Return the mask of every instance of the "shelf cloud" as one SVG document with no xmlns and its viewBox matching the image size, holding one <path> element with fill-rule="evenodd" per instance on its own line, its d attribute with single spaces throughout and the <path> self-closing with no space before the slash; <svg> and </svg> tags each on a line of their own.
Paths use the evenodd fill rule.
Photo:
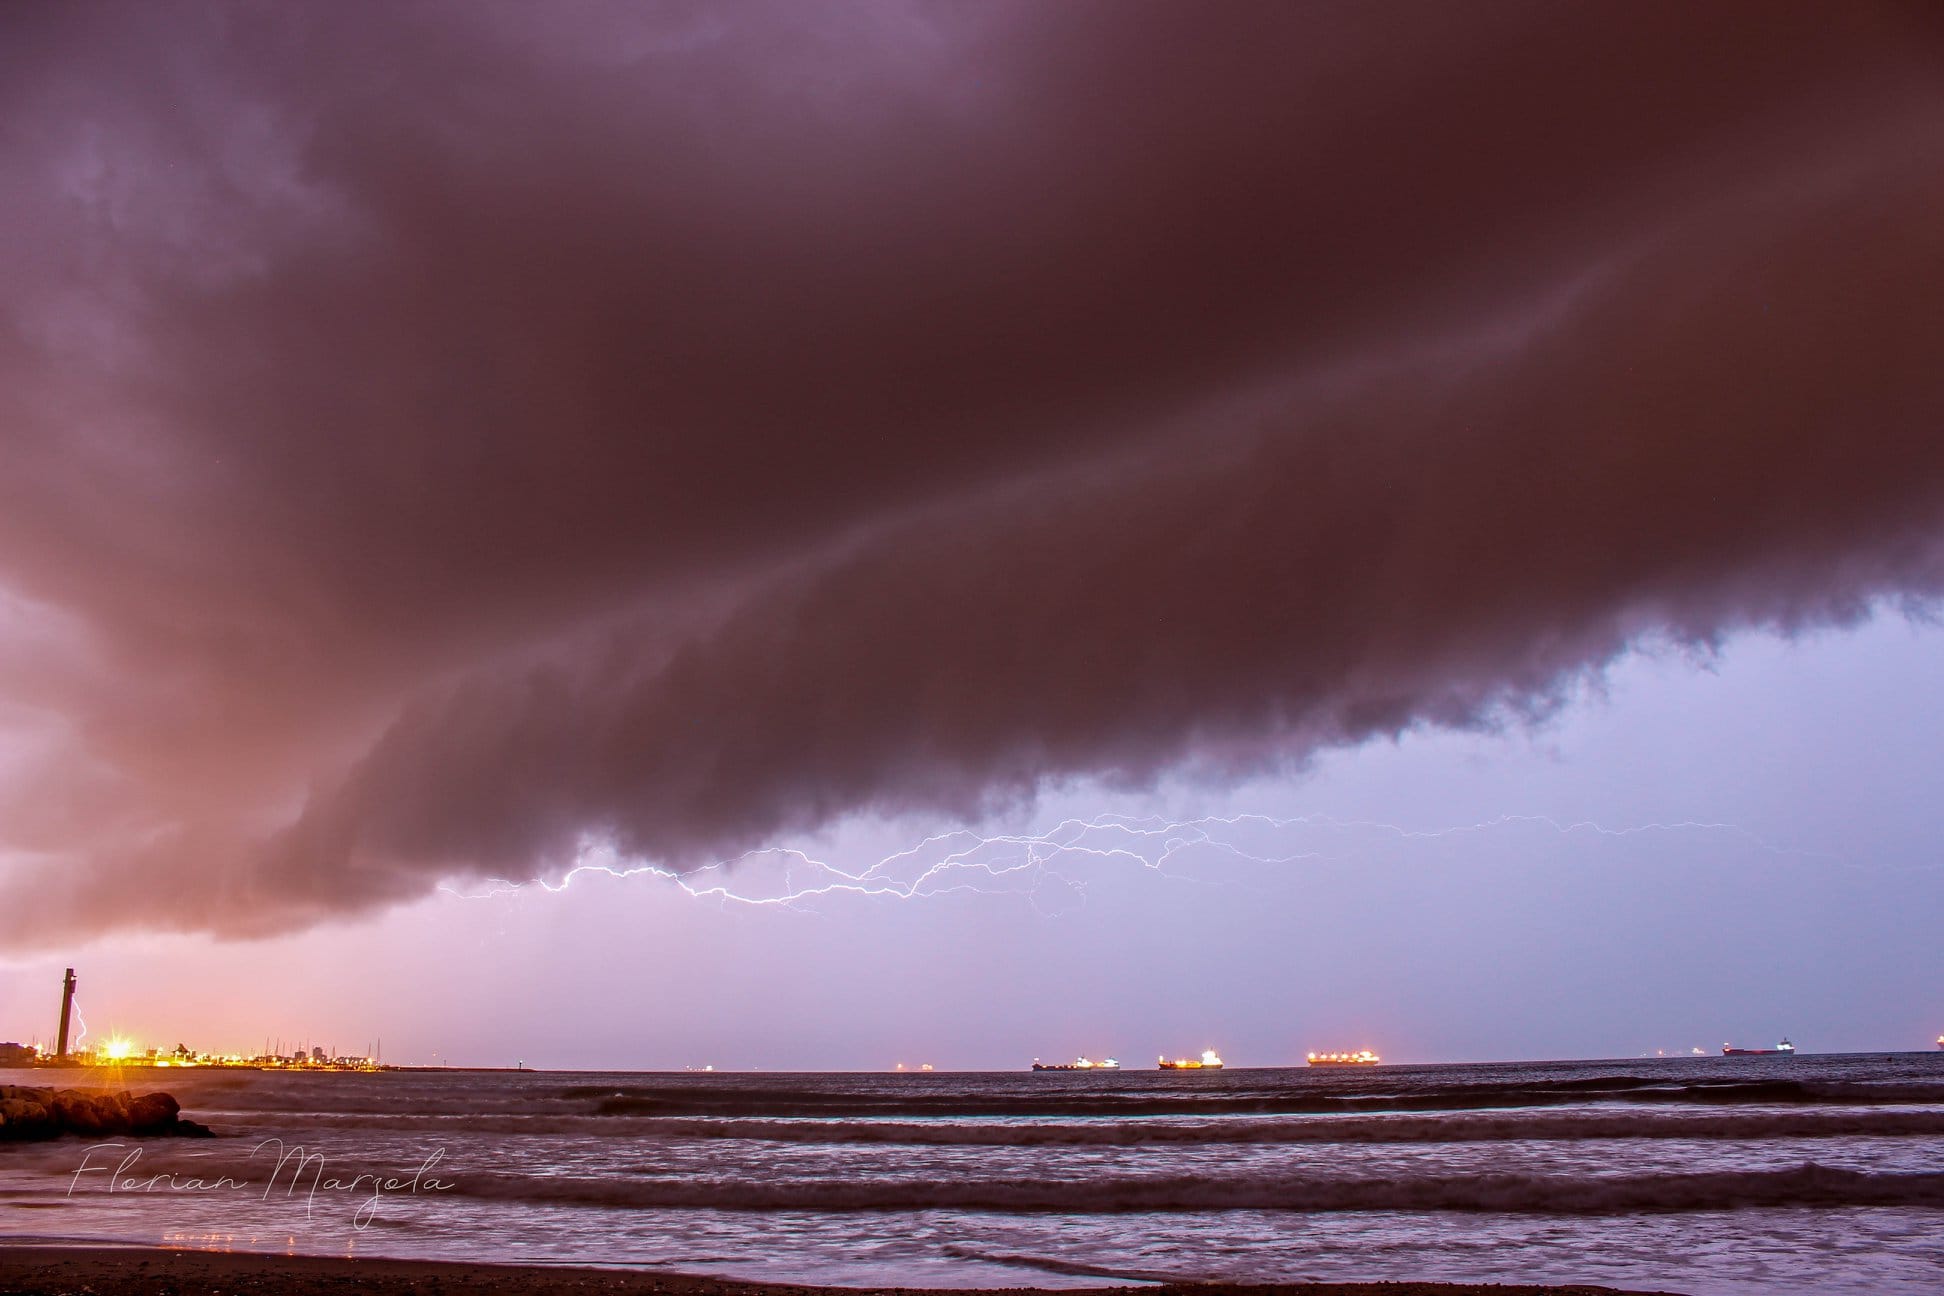
<svg viewBox="0 0 1944 1296">
<path fill-rule="evenodd" d="M 1841 622 L 1944 590 L 1944 31 L 1928 4 L 1592 5 L 593 5 L 85 6 L 15 9 L 0 26 L 0 682 L 0 943 L 22 947 L 129 926 L 261 935 L 413 900 L 447 877 L 531 878 L 559 871 L 588 840 L 681 868 L 863 813 L 980 816 L 1060 779 L 1232 778 L 1419 726 L 1484 726 L 1537 715 L 1632 644 Z"/>
</svg>

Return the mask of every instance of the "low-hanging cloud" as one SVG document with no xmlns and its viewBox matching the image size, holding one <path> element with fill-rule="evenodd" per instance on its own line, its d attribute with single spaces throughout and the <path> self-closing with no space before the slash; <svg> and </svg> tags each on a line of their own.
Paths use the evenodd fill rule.
<svg viewBox="0 0 1944 1296">
<path fill-rule="evenodd" d="M 1537 711 L 1636 641 L 1851 620 L 1880 598 L 1940 593 L 1944 561 L 1944 33 L 1926 7 L 1228 6 L 1124 5 L 262 9 L 78 6 L 13 14 L 0 65 L 0 174 L 14 229 L 0 269 L 0 938 L 19 944 L 129 924 L 260 933 L 413 899 L 448 875 L 524 878 L 559 867 L 588 839 L 681 867 L 864 812 L 978 815 L 1055 779 L 1249 771 L 1419 725 L 1471 725 Z"/>
</svg>

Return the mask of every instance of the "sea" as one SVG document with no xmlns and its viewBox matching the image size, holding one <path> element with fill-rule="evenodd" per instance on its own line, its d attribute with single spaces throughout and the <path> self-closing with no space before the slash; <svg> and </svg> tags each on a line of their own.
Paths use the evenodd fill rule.
<svg viewBox="0 0 1944 1296">
<path fill-rule="evenodd" d="M 774 1282 L 912 1287 L 1077 1287 L 1127 1283 L 1429 1280 L 1586 1283 L 1703 1295 L 1944 1292 L 1944 1052 L 1293 1069 L 877 1074 L 464 1072 L 290 1073 L 205 1069 L 123 1072 L 126 1088 L 170 1090 L 216 1139 L 0 1144 L 0 1243 L 156 1245 L 217 1250 L 642 1267 Z M 5 1083 L 58 1084 L 61 1072 L 0 1072 Z"/>
</svg>

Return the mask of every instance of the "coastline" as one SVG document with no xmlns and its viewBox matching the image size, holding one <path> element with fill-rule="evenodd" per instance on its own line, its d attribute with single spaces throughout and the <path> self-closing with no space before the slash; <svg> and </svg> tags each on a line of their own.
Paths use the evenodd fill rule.
<svg viewBox="0 0 1944 1296">
<path fill-rule="evenodd" d="M 290 1293 L 294 1296 L 339 1296 L 352 1291 L 380 1296 L 433 1292 L 446 1296 L 553 1296 L 593 1293 L 627 1296 L 858 1296 L 894 1292 L 901 1296 L 975 1296 L 975 1292 L 1010 1293 L 1046 1292 L 1053 1289 L 1022 1287 L 948 1290 L 930 1294 L 914 1288 L 842 1288 L 798 1286 L 702 1277 L 677 1272 L 270 1254 L 139 1247 L 0 1245 L 0 1289 L 14 1296 L 243 1296 L 253 1293 Z M 1192 1292 L 1199 1296 L 1675 1296 L 1586 1285 L 1487 1285 L 1405 1281 L 1363 1284 L 1159 1285 L 1057 1289 L 1059 1296 L 1098 1296 L 1102 1293 Z"/>
</svg>

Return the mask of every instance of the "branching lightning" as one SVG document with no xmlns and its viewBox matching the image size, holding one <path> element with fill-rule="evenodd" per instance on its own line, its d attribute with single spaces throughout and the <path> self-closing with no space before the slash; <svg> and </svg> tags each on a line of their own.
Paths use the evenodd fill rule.
<svg viewBox="0 0 1944 1296">
<path fill-rule="evenodd" d="M 1687 820 L 1611 827 L 1588 819 L 1568 822 L 1540 814 L 1511 814 L 1467 824 L 1420 830 L 1389 822 L 1314 815 L 1286 817 L 1252 814 L 1185 819 L 1106 814 L 1091 818 L 1067 818 L 1046 831 L 983 835 L 965 827 L 934 834 L 854 870 L 796 847 L 764 847 L 688 870 L 623 857 L 610 843 L 590 838 L 581 842 L 574 865 L 555 879 L 494 880 L 472 890 L 443 885 L 441 891 L 463 899 L 483 900 L 536 890 L 558 894 L 586 875 L 625 880 L 644 876 L 672 884 L 694 899 L 727 905 L 804 909 L 832 897 L 911 901 L 963 894 L 1024 896 L 1039 913 L 1052 916 L 1084 902 L 1089 882 L 1074 871 L 1080 864 L 1122 865 L 1183 883 L 1275 889 L 1247 870 L 1304 863 L 1346 863 L 1370 857 L 1387 844 L 1427 842 L 1527 827 L 1569 838 L 1579 834 L 1622 839 L 1652 834 L 1715 834 L 1772 855 L 1835 860 L 1831 855 L 1776 845 L 1733 823 Z M 1237 839 L 1299 832 L 1328 837 L 1327 849 L 1268 850 Z"/>
</svg>

